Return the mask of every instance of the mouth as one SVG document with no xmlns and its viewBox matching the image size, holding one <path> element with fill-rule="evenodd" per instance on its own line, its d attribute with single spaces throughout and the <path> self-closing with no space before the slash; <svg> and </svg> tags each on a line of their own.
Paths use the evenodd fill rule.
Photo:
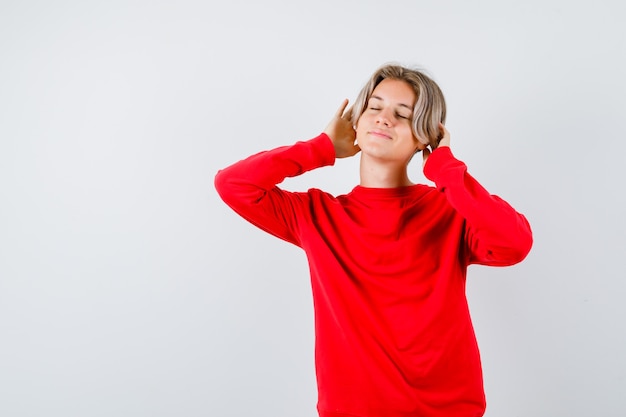
<svg viewBox="0 0 626 417">
<path fill-rule="evenodd" d="M 373 136 L 378 137 L 389 140 L 392 139 L 390 135 L 382 131 L 377 130 L 373 130 L 368 133 Z"/>
</svg>

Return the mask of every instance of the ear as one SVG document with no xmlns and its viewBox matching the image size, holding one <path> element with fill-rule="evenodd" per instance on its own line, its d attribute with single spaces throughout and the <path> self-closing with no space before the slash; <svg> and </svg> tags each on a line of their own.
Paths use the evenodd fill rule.
<svg viewBox="0 0 626 417">
<path fill-rule="evenodd" d="M 424 141 L 419 138 L 416 138 L 416 148 L 415 153 L 416 153 L 423 150 L 428 147 L 429 144 L 426 142 L 425 144 Z"/>
</svg>

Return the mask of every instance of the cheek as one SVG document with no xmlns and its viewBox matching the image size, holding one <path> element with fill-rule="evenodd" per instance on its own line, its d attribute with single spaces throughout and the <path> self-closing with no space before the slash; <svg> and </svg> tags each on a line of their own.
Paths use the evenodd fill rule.
<svg viewBox="0 0 626 417">
<path fill-rule="evenodd" d="M 406 131 L 406 135 L 411 136 L 412 140 L 416 147 L 420 150 L 424 149 L 425 147 L 429 145 L 429 141 L 421 139 L 413 134 L 413 132 L 412 127 L 407 127 Z"/>
<path fill-rule="evenodd" d="M 411 128 L 406 126 L 402 128 L 401 132 L 397 132 L 405 139 L 406 142 L 410 142 L 412 145 L 417 146 L 418 142 L 417 138 L 413 135 L 413 132 Z"/>
<path fill-rule="evenodd" d="M 366 124 L 362 123 L 361 122 L 362 118 L 361 118 L 357 121 L 356 126 L 356 130 L 355 128 L 357 140 L 358 140 L 359 136 L 365 133 L 366 131 L 365 127 L 363 126 Z"/>
<path fill-rule="evenodd" d="M 415 143 L 417 150 L 424 150 L 428 145 L 428 143 L 425 143 L 418 138 L 414 137 L 413 139 Z"/>
<path fill-rule="evenodd" d="M 429 142 L 428 141 L 424 139 L 416 138 L 414 136 L 414 140 L 418 143 L 418 147 L 419 146 L 421 150 L 429 145 Z"/>
</svg>

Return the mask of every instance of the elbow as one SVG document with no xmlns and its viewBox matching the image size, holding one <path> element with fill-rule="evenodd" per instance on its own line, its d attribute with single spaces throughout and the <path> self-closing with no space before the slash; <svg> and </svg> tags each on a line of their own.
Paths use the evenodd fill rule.
<svg viewBox="0 0 626 417">
<path fill-rule="evenodd" d="M 516 244 L 511 246 L 508 251 L 508 265 L 513 265 L 522 262 L 529 254 L 533 244 L 532 235 L 528 234 L 530 235 L 525 236 L 517 241 Z"/>
<path fill-rule="evenodd" d="M 220 197 L 224 202 L 228 193 L 228 185 L 227 176 L 225 175 L 223 169 L 217 172 L 214 178 L 214 185 L 215 189 Z"/>
<path fill-rule="evenodd" d="M 215 189 L 222 200 L 228 205 L 232 207 L 236 202 L 238 192 L 232 177 L 228 173 L 228 169 L 218 171 L 214 178 L 214 185 Z"/>
<path fill-rule="evenodd" d="M 531 228 L 526 218 L 522 216 L 521 222 L 520 223 L 518 236 L 516 240 L 516 253 L 517 257 L 515 263 L 518 263 L 524 260 L 530 252 L 533 245 L 533 236 Z"/>
<path fill-rule="evenodd" d="M 533 244 L 532 234 L 529 228 L 518 233 L 510 234 L 506 236 L 502 236 L 496 241 L 492 241 L 490 245 L 483 246 L 482 249 L 475 250 L 476 258 L 472 261 L 480 264 L 492 266 L 511 266 L 521 262 L 528 256 Z"/>
<path fill-rule="evenodd" d="M 522 215 L 520 215 L 516 230 L 512 232 L 508 240 L 508 244 L 506 246 L 507 261 L 506 265 L 513 265 L 522 262 L 529 254 L 533 245 L 533 235 L 528 220 Z"/>
<path fill-rule="evenodd" d="M 215 176 L 214 179 L 214 186 L 219 195 L 222 196 L 224 192 L 227 188 L 227 180 L 223 170 L 219 170 Z"/>
<path fill-rule="evenodd" d="M 530 252 L 533 245 L 533 239 L 532 234 L 529 229 L 527 234 L 522 241 L 523 242 L 520 246 L 518 250 L 518 252 L 519 258 L 517 262 L 520 262 L 525 259 Z"/>
<path fill-rule="evenodd" d="M 266 193 L 265 190 L 238 175 L 233 175 L 233 172 L 228 168 L 221 170 L 214 176 L 214 186 L 221 199 L 229 206 L 237 211 L 244 207 L 255 204 L 262 200 Z"/>
<path fill-rule="evenodd" d="M 494 248 L 486 251 L 482 256 L 479 255 L 473 262 L 480 264 L 491 266 L 497 266 L 502 267 L 511 266 L 521 262 L 526 258 L 530 250 L 526 248 L 512 247 L 509 246 L 505 247 Z"/>
</svg>

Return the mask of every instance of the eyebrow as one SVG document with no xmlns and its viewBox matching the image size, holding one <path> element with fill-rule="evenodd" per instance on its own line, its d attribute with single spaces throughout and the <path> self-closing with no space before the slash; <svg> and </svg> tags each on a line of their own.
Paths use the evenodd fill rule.
<svg viewBox="0 0 626 417">
<path fill-rule="evenodd" d="M 399 102 L 399 106 L 404 107 L 412 111 L 413 110 L 412 106 L 406 105 L 408 104 L 400 103 Z M 370 100 L 372 99 L 376 99 L 382 101 L 384 101 L 384 99 L 378 96 L 374 95 L 372 95 L 371 97 L 370 95 Z"/>
</svg>

